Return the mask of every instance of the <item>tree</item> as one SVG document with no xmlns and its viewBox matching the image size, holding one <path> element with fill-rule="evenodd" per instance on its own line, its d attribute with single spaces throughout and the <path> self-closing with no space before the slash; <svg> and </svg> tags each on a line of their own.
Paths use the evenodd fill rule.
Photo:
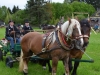
<svg viewBox="0 0 100 75">
<path fill-rule="evenodd" d="M 6 13 L 5 22 L 7 25 L 10 19 L 11 21 L 12 17 L 12 16 L 9 11 L 10 10 L 6 10 Z"/>
<path fill-rule="evenodd" d="M 47 4 L 47 2 L 45 0 L 29 0 L 29 1 L 28 0 L 26 6 L 27 13 L 29 14 L 29 18 L 30 18 L 31 22 L 33 25 L 37 25 L 37 24 L 39 25 L 43 23 L 49 22 L 47 20 L 49 20 L 51 12 L 49 13 L 49 12 L 47 12 L 47 11 L 51 11 L 49 10 L 50 9 L 50 4 Z M 47 11 L 46 10 L 47 10 Z"/>
<path fill-rule="evenodd" d="M 65 3 L 67 2 L 61 3 L 52 3 L 52 9 L 53 15 L 51 23 L 55 23 L 53 24 L 58 23 L 56 22 L 60 20 L 57 20 L 61 18 L 60 17 L 64 16 L 65 20 L 69 17 L 72 17 L 72 13 L 75 12 L 86 12 L 90 14 L 91 15 L 95 12 L 95 8 L 90 4 L 88 4 L 84 2 L 81 2 L 75 1 L 71 3 Z M 85 16 L 84 14 L 83 16 Z"/>
<path fill-rule="evenodd" d="M 96 9 L 100 8 L 100 0 L 86 0 L 86 2 L 94 6 L 95 8 Z"/>
<path fill-rule="evenodd" d="M 18 6 L 16 7 L 16 11 L 20 10 Z"/>
<path fill-rule="evenodd" d="M 28 18 L 27 17 L 25 10 L 18 10 L 14 15 L 13 13 L 12 18 L 16 23 L 17 24 L 24 24 L 24 19 Z"/>
<path fill-rule="evenodd" d="M 64 3 L 71 3 L 73 1 L 71 0 L 64 0 Z"/>
<path fill-rule="evenodd" d="M 10 8 L 8 6 L 8 11 L 9 11 L 11 15 L 12 13 L 12 12 Z"/>
<path fill-rule="evenodd" d="M 0 20 L 4 21 L 7 14 L 7 7 L 6 6 L 2 6 L 1 8 L 0 6 Z"/>
<path fill-rule="evenodd" d="M 12 12 L 13 14 L 19 10 L 17 8 L 14 4 L 14 8 L 13 6 Z"/>
<path fill-rule="evenodd" d="M 74 1 L 75 2 L 71 3 L 71 5 L 74 9 L 73 12 L 87 12 L 91 15 L 95 12 L 95 8 L 90 4 L 88 4 L 84 2 L 80 2 Z"/>
<path fill-rule="evenodd" d="M 100 8 L 100 0 L 78 0 L 76 1 L 83 2 L 93 5 L 95 8 L 96 9 Z M 75 1 L 77 0 L 72 0 Z"/>
</svg>

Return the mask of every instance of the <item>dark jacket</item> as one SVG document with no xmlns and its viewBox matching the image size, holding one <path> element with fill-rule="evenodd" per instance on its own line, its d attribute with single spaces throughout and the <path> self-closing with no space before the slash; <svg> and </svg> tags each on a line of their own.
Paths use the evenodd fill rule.
<svg viewBox="0 0 100 75">
<path fill-rule="evenodd" d="M 11 31 L 15 31 L 15 36 L 16 38 L 17 34 L 20 34 L 20 31 L 15 27 L 17 26 L 13 26 L 13 28 L 10 27 L 10 24 L 7 28 L 6 26 L 6 33 L 5 37 L 13 37 L 14 39 L 14 34 L 10 34 Z"/>
<path fill-rule="evenodd" d="M 32 27 L 31 26 L 27 27 L 24 25 L 24 27 L 22 29 L 24 30 L 23 35 L 28 34 L 26 33 L 30 32 L 34 31 Z"/>
</svg>

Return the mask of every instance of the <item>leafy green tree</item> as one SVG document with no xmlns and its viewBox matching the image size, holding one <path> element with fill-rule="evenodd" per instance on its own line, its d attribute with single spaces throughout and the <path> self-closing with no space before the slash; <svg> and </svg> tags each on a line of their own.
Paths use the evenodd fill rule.
<svg viewBox="0 0 100 75">
<path fill-rule="evenodd" d="M 10 19 L 11 21 L 12 17 L 12 16 L 9 11 L 10 10 L 6 10 L 6 13 L 5 22 L 7 25 Z"/>
<path fill-rule="evenodd" d="M 0 6 L 0 20 L 4 21 L 7 14 L 7 7 L 6 6 L 2 6 L 1 8 Z"/>
<path fill-rule="evenodd" d="M 58 19 L 60 19 L 60 17 L 64 16 L 65 20 L 69 17 L 72 17 L 72 13 L 75 12 L 85 12 L 90 14 L 91 15 L 95 12 L 95 8 L 90 4 L 88 4 L 84 2 L 81 2 L 75 1 L 71 3 L 65 3 L 67 2 L 61 3 L 52 3 L 52 8 L 53 16 L 51 22 L 52 24 L 54 21 L 54 24 L 57 23 Z M 83 16 L 85 16 L 84 14 Z"/>
<path fill-rule="evenodd" d="M 48 22 L 50 19 L 51 15 L 52 15 L 50 10 L 48 10 L 52 8 L 50 8 L 50 4 L 46 4 L 48 3 L 44 0 L 31 0 L 27 1 L 26 7 L 27 13 L 28 14 L 30 14 L 28 16 L 31 21 L 32 24 L 35 25 L 39 25 L 44 23 L 48 23 Z"/>
<path fill-rule="evenodd" d="M 93 5 L 95 8 L 96 9 L 100 8 L 100 0 L 73 0 L 71 1 L 76 1 L 83 2 Z"/>
<path fill-rule="evenodd" d="M 55 18 L 56 19 L 60 19 L 60 17 L 65 16 L 65 18 L 70 17 L 72 12 L 73 12 L 73 8 L 70 4 L 62 3 L 52 3 L 53 9 L 52 7 L 53 15 Z"/>
<path fill-rule="evenodd" d="M 17 24 L 24 24 L 24 19 L 28 17 L 27 16 L 25 10 L 18 10 L 14 15 L 13 13 L 12 18 L 16 23 Z"/>
<path fill-rule="evenodd" d="M 73 12 L 86 12 L 90 14 L 91 16 L 95 11 L 95 9 L 92 5 L 82 2 L 73 1 L 75 2 L 71 3 L 71 5 L 74 9 L 73 8 Z"/>
</svg>

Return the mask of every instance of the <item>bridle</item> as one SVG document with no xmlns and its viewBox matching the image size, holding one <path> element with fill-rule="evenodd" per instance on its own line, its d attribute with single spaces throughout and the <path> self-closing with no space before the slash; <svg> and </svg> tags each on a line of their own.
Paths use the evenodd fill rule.
<svg viewBox="0 0 100 75">
<path fill-rule="evenodd" d="M 87 35 L 79 35 L 77 38 L 77 36 L 71 39 L 76 40 L 82 38 L 89 38 L 91 36 Z"/>
</svg>

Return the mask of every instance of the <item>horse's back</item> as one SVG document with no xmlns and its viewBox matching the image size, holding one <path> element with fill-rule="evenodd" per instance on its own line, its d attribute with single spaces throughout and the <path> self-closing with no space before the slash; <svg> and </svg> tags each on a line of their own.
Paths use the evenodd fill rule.
<svg viewBox="0 0 100 75">
<path fill-rule="evenodd" d="M 21 41 L 25 40 L 29 40 L 34 38 L 38 36 L 39 36 L 43 37 L 41 36 L 43 35 L 38 32 L 30 32 L 26 34 L 25 34 L 22 39 Z"/>
<path fill-rule="evenodd" d="M 38 51 L 37 49 L 41 49 L 42 48 L 41 43 L 42 45 L 43 34 L 41 34 L 38 32 L 30 32 L 26 34 L 23 36 L 23 37 L 21 41 L 21 45 L 22 49 L 33 49 L 33 48 Z"/>
</svg>

